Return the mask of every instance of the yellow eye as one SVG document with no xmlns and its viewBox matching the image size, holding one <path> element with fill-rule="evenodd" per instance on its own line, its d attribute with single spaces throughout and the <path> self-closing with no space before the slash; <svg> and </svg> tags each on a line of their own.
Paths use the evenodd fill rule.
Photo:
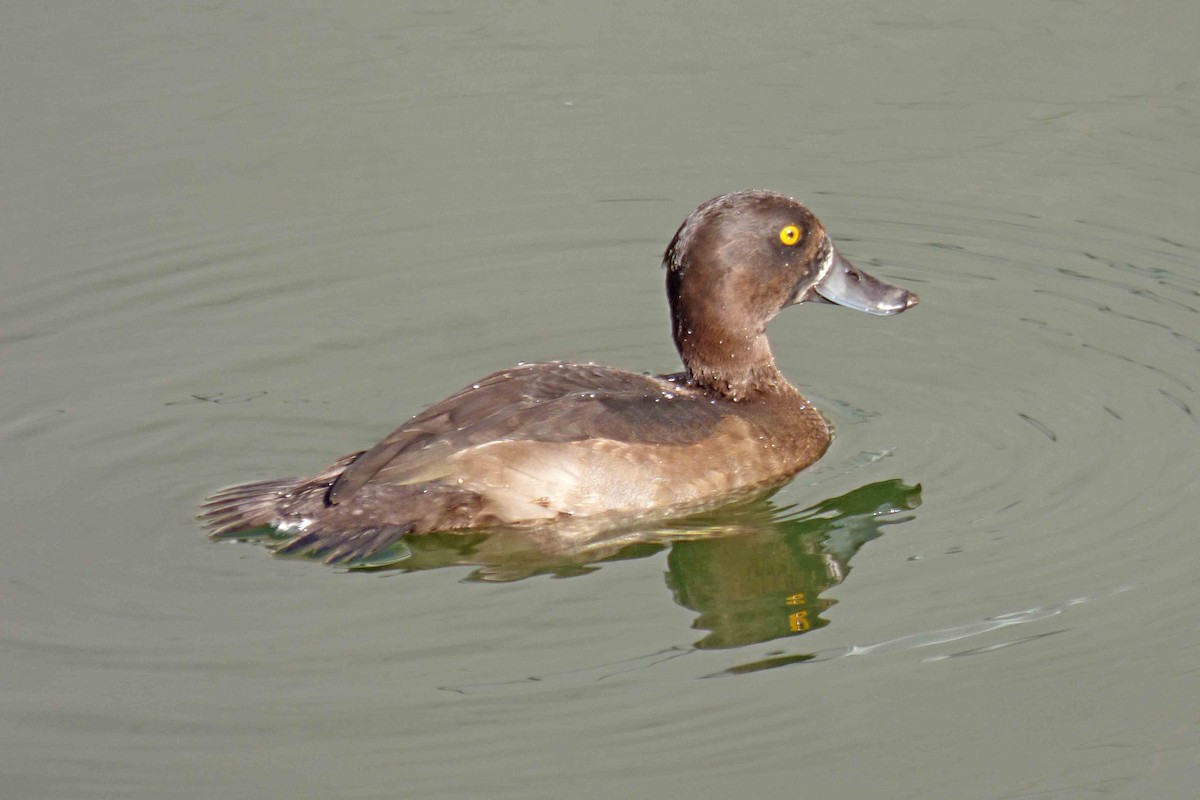
<svg viewBox="0 0 1200 800">
<path fill-rule="evenodd" d="M 800 232 L 797 226 L 793 225 L 788 225 L 781 229 L 779 233 L 779 239 L 784 245 L 793 246 L 799 241 L 800 236 Z"/>
</svg>

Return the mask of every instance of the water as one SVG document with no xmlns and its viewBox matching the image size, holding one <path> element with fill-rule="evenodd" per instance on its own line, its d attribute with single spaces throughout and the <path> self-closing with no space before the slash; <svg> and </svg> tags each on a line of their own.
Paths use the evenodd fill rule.
<svg viewBox="0 0 1200 800">
<path fill-rule="evenodd" d="M 1197 8 L 1188 3 L 744 5 L 707 8 L 653 1 L 586 12 L 527 4 L 125 6 L 53 4 L 0 11 L 4 211 L 0 311 L 0 469 L 7 485 L 0 582 L 0 778 L 12 797 L 610 797 L 615 796 L 1188 797 L 1200 775 L 1195 521 L 1200 507 L 1200 285 Z M 208 543 L 190 517 L 203 495 L 230 482 L 312 471 L 472 379 L 521 360 L 570 357 L 656 371 L 674 370 L 657 260 L 676 224 L 704 198 L 748 185 L 778 189 L 808 201 L 850 259 L 922 294 L 921 307 L 891 320 L 808 306 L 783 313 L 770 331 L 780 365 L 839 426 L 831 453 L 764 505 L 709 521 L 709 537 L 623 543 L 591 564 L 522 551 L 518 543 L 422 542 L 405 568 L 356 574 L 269 555 L 260 545 Z"/>
</svg>

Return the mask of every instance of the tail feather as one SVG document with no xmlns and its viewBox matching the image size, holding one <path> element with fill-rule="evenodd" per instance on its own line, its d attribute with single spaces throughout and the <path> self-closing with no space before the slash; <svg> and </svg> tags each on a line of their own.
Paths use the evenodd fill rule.
<svg viewBox="0 0 1200 800">
<path fill-rule="evenodd" d="M 201 512 L 198 518 L 213 538 L 219 538 L 230 534 L 259 528 L 277 526 L 284 521 L 285 505 L 306 482 L 300 479 L 284 479 L 236 485 L 209 497 L 201 507 Z"/>
<path fill-rule="evenodd" d="M 226 489 L 207 499 L 201 508 L 213 508 L 227 505 L 232 502 L 252 500 L 269 494 L 293 489 L 300 482 L 291 480 L 276 480 L 235 486 Z"/>
<path fill-rule="evenodd" d="M 325 501 L 329 485 L 349 460 L 347 456 L 316 478 L 270 480 L 237 485 L 216 493 L 202 504 L 198 518 L 213 538 L 222 538 L 256 529 L 273 528 L 286 535 L 290 530 L 296 533 L 273 550 L 279 554 L 298 554 L 322 559 L 328 563 L 344 563 L 369 559 L 383 552 L 409 534 L 476 526 L 490 521 L 482 512 L 482 497 L 471 490 L 438 484 L 386 485 L 366 487 L 355 496 L 355 502 L 332 506 Z"/>
<path fill-rule="evenodd" d="M 352 453 L 338 459 L 317 476 L 309 479 L 289 478 L 250 482 L 226 488 L 206 499 L 200 508 L 199 520 L 214 539 L 254 529 L 279 526 L 314 516 L 325 507 L 324 497 L 328 488 L 349 463 L 353 462 L 360 453 Z"/>
</svg>

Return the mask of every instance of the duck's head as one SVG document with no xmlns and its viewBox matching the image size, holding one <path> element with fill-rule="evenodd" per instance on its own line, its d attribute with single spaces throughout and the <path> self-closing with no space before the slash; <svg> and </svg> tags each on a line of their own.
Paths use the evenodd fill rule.
<svg viewBox="0 0 1200 800">
<path fill-rule="evenodd" d="M 738 400 L 778 378 L 765 337 L 765 326 L 783 307 L 804 302 L 831 303 L 877 315 L 894 315 L 918 304 L 918 295 L 874 278 L 841 257 L 819 220 L 799 201 L 770 191 L 750 190 L 719 196 L 701 205 L 680 226 L 664 255 L 675 342 L 692 381 Z"/>
</svg>

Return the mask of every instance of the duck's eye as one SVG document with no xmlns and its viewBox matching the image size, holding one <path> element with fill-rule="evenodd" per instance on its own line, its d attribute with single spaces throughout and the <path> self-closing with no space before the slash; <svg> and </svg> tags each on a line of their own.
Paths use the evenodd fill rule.
<svg viewBox="0 0 1200 800">
<path fill-rule="evenodd" d="M 779 233 L 779 239 L 784 245 L 793 246 L 799 241 L 800 235 L 800 231 L 798 227 L 794 225 L 788 225 L 781 229 Z"/>
</svg>

